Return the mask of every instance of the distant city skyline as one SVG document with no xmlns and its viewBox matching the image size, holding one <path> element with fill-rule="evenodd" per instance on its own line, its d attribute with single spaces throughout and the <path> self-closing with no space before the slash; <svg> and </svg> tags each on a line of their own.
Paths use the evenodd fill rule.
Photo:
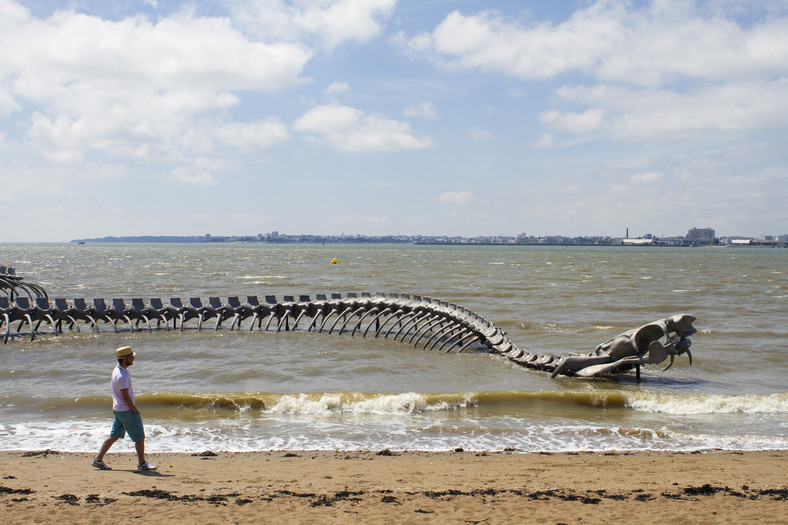
<svg viewBox="0 0 788 525">
<path fill-rule="evenodd" d="M 510 0 L 431 2 L 416 0 L 263 0 L 206 1 L 0 0 L 0 219 L 6 226 L 0 242 L 41 242 L 116 235 L 232 235 L 276 230 L 319 235 L 503 235 L 624 236 L 627 227 L 633 235 L 681 236 L 691 227 L 713 227 L 722 235 L 754 237 L 785 234 L 788 227 L 788 3 L 735 0 L 587 0 L 560 2 Z"/>
<path fill-rule="evenodd" d="M 252 235 L 217 235 L 207 234 L 200 236 L 110 236 L 99 238 L 72 239 L 72 243 L 96 242 L 101 243 L 113 242 L 132 243 L 182 243 L 245 242 L 282 243 L 390 243 L 413 244 L 498 244 L 521 245 L 557 244 L 562 245 L 648 245 L 679 246 L 707 244 L 770 244 L 784 246 L 788 243 L 788 234 L 778 235 L 769 235 L 762 238 L 747 238 L 739 236 L 727 236 L 717 237 L 714 228 L 691 228 L 685 236 L 656 236 L 649 233 L 639 237 L 629 237 L 628 233 L 622 237 L 600 236 L 532 236 L 522 233 L 517 235 L 463 236 L 423 235 L 399 235 L 373 236 L 357 234 L 323 235 L 281 233 L 277 231 Z"/>
<path fill-rule="evenodd" d="M 691 228 L 687 233 L 675 235 L 657 235 L 650 233 L 644 233 L 636 235 L 627 230 L 621 236 L 595 235 L 532 235 L 522 232 L 515 234 L 502 234 L 469 236 L 461 235 L 398 234 L 386 235 L 370 235 L 358 233 L 323 234 L 271 232 L 252 234 L 215 234 L 191 235 L 134 235 L 128 236 L 110 235 L 102 237 L 93 237 L 77 238 L 61 242 L 99 241 L 109 243 L 108 239 L 166 239 L 170 242 L 195 242 L 225 240 L 240 240 L 249 239 L 271 241 L 288 238 L 315 239 L 322 239 L 385 238 L 406 240 L 433 239 L 463 239 L 467 240 L 490 239 L 501 239 L 516 240 L 524 238 L 541 239 L 557 238 L 574 239 L 582 238 L 591 239 L 630 239 L 634 240 L 665 239 L 680 239 L 695 240 L 718 239 L 726 240 L 741 239 L 756 241 L 773 241 L 788 242 L 788 234 L 766 234 L 758 236 L 726 235 L 718 235 L 713 228 Z M 693 235 L 693 230 L 703 231 L 710 230 L 712 235 Z"/>
</svg>

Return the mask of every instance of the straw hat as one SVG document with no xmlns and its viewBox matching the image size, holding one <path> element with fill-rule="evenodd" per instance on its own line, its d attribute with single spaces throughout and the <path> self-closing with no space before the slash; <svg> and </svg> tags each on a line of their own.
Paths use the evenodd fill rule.
<svg viewBox="0 0 788 525">
<path fill-rule="evenodd" d="M 136 355 L 130 346 L 122 346 L 116 349 L 116 355 L 117 359 L 121 359 L 135 356 Z"/>
</svg>

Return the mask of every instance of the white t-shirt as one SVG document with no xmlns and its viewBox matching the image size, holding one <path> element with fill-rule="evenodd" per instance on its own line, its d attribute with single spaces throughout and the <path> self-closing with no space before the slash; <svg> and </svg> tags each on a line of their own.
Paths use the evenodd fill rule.
<svg viewBox="0 0 788 525">
<path fill-rule="evenodd" d="M 113 371 L 112 376 L 111 385 L 113 401 L 113 410 L 118 412 L 131 410 L 130 408 L 125 402 L 121 393 L 121 389 L 128 389 L 129 396 L 134 403 L 135 401 L 132 385 L 131 377 L 128 370 L 119 365 L 117 365 Z"/>
</svg>

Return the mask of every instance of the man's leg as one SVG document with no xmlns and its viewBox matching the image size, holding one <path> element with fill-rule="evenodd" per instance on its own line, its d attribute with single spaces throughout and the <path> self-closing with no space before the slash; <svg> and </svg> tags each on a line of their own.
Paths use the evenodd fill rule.
<svg viewBox="0 0 788 525">
<path fill-rule="evenodd" d="M 99 462 L 103 461 L 104 456 L 110 448 L 117 440 L 118 438 L 110 436 L 103 443 L 98 454 L 95 459 Z"/>
<path fill-rule="evenodd" d="M 144 439 L 139 441 L 135 442 L 135 446 L 138 458 L 138 464 L 142 465 L 145 461 L 145 448 Z"/>
</svg>

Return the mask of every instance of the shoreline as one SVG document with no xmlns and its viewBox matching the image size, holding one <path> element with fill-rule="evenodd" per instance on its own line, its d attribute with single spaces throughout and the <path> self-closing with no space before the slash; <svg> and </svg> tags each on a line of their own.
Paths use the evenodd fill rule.
<svg viewBox="0 0 788 525">
<path fill-rule="evenodd" d="M 380 522 L 385 523 L 499 523 L 517 518 L 539 523 L 604 522 L 641 519 L 646 515 L 650 523 L 783 522 L 788 508 L 788 450 L 681 452 L 591 452 L 545 453 L 497 452 L 283 451 L 257 452 L 149 453 L 149 461 L 158 464 L 158 472 L 136 473 L 136 456 L 129 452 L 110 452 L 104 459 L 114 470 L 101 472 L 89 466 L 93 453 L 0 451 L 0 497 L 7 523 L 54 522 L 97 523 L 122 515 L 156 523 L 202 522 L 211 523 L 258 523 L 275 516 L 277 522 L 298 523 Z"/>
</svg>

